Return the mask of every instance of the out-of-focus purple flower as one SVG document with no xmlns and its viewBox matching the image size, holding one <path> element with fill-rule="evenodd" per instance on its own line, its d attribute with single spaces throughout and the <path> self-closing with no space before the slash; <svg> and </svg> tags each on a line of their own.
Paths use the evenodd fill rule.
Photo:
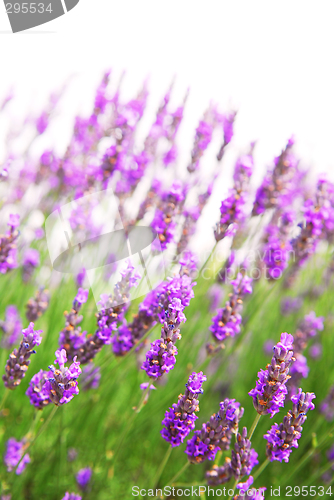
<svg viewBox="0 0 334 500">
<path fill-rule="evenodd" d="M 65 363 L 67 362 L 67 358 L 65 349 L 57 350 L 55 354 L 56 358 L 55 363 L 59 364 L 57 369 L 52 365 L 48 366 L 52 373 L 48 378 L 44 385 L 50 399 L 57 407 L 70 402 L 75 395 L 79 394 L 79 391 L 77 379 L 81 373 L 80 363 L 74 358 L 72 363 L 69 368 L 65 367 Z"/>
<path fill-rule="evenodd" d="M 76 476 L 76 480 L 78 485 L 81 490 L 85 490 L 87 487 L 89 482 L 90 482 L 92 474 L 92 469 L 89 467 L 79 470 Z"/>
<path fill-rule="evenodd" d="M 328 394 L 321 404 L 320 407 L 320 411 L 328 421 L 333 421 L 334 419 L 334 387 L 333 385 L 330 389 Z"/>
<path fill-rule="evenodd" d="M 85 268 L 81 268 L 76 276 L 76 282 L 78 287 L 81 288 L 82 288 L 86 275 L 86 271 Z"/>
<path fill-rule="evenodd" d="M 30 363 L 30 356 L 35 353 L 34 347 L 40 345 L 42 338 L 40 335 L 41 330 L 34 331 L 34 324 L 30 323 L 28 327 L 22 331 L 23 338 L 18 349 L 15 348 L 7 361 L 5 369 L 5 374 L 2 378 L 6 387 L 13 390 L 19 385 L 27 370 Z"/>
<path fill-rule="evenodd" d="M 41 370 L 33 376 L 29 384 L 26 394 L 30 399 L 30 403 L 38 409 L 42 409 L 46 406 L 51 403 L 51 401 L 47 387 L 45 384 L 49 377 L 52 377 L 52 372 L 50 372 Z"/>
<path fill-rule="evenodd" d="M 36 128 L 39 134 L 43 134 L 46 129 L 48 126 L 49 122 L 49 118 L 48 113 L 44 112 L 43 112 L 36 121 Z"/>
<path fill-rule="evenodd" d="M 210 302 L 210 307 L 209 305 L 210 312 L 214 312 L 222 301 L 224 295 L 224 291 L 221 286 L 217 284 L 213 284 L 209 289 L 208 291 L 208 295 Z"/>
<path fill-rule="evenodd" d="M 19 313 L 15 305 L 11 305 L 6 308 L 5 315 L 5 320 L 0 322 L 0 328 L 3 332 L 3 336 L 1 340 L 1 347 L 5 349 L 9 349 L 13 347 L 16 343 L 21 333 L 22 329 L 22 322 Z"/>
<path fill-rule="evenodd" d="M 220 283 L 226 283 L 231 280 L 231 278 L 234 274 L 234 265 L 236 258 L 235 250 L 234 252 L 232 249 L 231 253 L 227 259 L 225 263 L 221 269 L 218 273 L 217 277 L 217 281 Z"/>
<path fill-rule="evenodd" d="M 314 359 L 319 359 L 322 355 L 322 345 L 319 343 L 315 343 L 317 344 L 312 345 L 309 350 L 309 355 Z"/>
<path fill-rule="evenodd" d="M 295 141 L 290 139 L 279 157 L 274 158 L 274 168 L 268 171 L 261 185 L 257 191 L 252 214 L 255 215 L 260 215 L 267 209 L 279 206 L 282 207 L 291 201 L 296 187 L 295 182 L 298 162 L 292 152 L 292 147 Z"/>
<path fill-rule="evenodd" d="M 214 352 L 216 348 L 221 348 L 223 342 L 226 338 L 235 336 L 240 333 L 242 319 L 241 314 L 243 307 L 243 300 L 244 295 L 252 293 L 252 287 L 251 285 L 252 279 L 245 275 L 239 273 L 236 279 L 231 281 L 233 288 L 233 292 L 223 308 L 218 310 L 216 315 L 212 319 L 212 324 L 209 329 L 212 333 L 216 346 L 208 343 L 207 348 L 208 353 Z"/>
<path fill-rule="evenodd" d="M 334 459 L 334 444 L 327 452 L 326 454 L 329 461 L 333 461 Z"/>
<path fill-rule="evenodd" d="M 35 239 L 38 240 L 42 239 L 44 237 L 44 233 L 45 234 L 43 229 L 41 228 L 37 228 L 35 231 Z"/>
<path fill-rule="evenodd" d="M 101 377 L 100 368 L 99 366 L 95 366 L 93 362 L 91 361 L 84 367 L 80 380 L 81 384 L 81 388 L 84 392 L 90 389 L 97 389 L 99 386 L 100 381 Z"/>
<path fill-rule="evenodd" d="M 300 297 L 286 297 L 281 300 L 281 313 L 285 316 L 295 313 L 299 311 L 303 304 L 303 299 Z"/>
<path fill-rule="evenodd" d="M 211 141 L 214 128 L 216 124 L 215 118 L 215 114 L 213 109 L 209 109 L 205 114 L 203 119 L 200 121 L 195 133 L 194 145 L 191 154 L 191 159 L 190 163 L 187 168 L 189 172 L 193 172 L 199 169 L 200 160 Z"/>
<path fill-rule="evenodd" d="M 301 388 L 299 389 L 299 393 L 291 398 L 293 405 L 293 407 L 284 418 L 282 424 L 274 424 L 264 437 L 267 441 L 267 448 L 266 453 L 271 462 L 275 460 L 288 462 L 293 447 L 298 448 L 298 440 L 301 438 L 302 426 L 307 419 L 306 414 L 309 410 L 314 410 L 314 405 L 311 400 L 315 398 L 314 393 L 303 393 Z"/>
<path fill-rule="evenodd" d="M 233 127 L 234 129 L 234 123 L 236 115 L 236 111 L 226 115 L 221 115 L 216 118 L 218 118 L 218 122 L 222 125 L 224 137 L 224 140 L 219 151 L 217 155 L 217 161 L 221 161 L 224 155 L 226 146 L 231 142 L 234 132 Z"/>
<path fill-rule="evenodd" d="M 261 370 L 258 374 L 259 379 L 256 383 L 256 387 L 248 393 L 253 399 L 254 408 L 261 415 L 265 415 L 270 414 L 271 418 L 279 411 L 280 407 L 284 407 L 284 400 L 287 393 L 286 383 L 288 380 L 289 368 L 294 360 L 293 355 L 293 336 L 287 333 L 282 333 L 280 341 L 273 349 L 273 356 L 270 364 L 268 364 L 266 370 Z"/>
<path fill-rule="evenodd" d="M 16 241 L 19 235 L 17 228 L 19 224 L 19 215 L 15 214 L 10 214 L 8 225 L 11 227 L 4 235 L 0 234 L 0 273 L 5 274 L 12 269 L 18 267 L 17 258 L 17 254 Z"/>
<path fill-rule="evenodd" d="M 64 498 L 63 496 L 62 500 L 82 500 L 82 497 L 80 495 L 73 493 L 66 492 Z"/>
<path fill-rule="evenodd" d="M 244 412 L 244 408 L 240 408 L 240 404 L 233 400 L 225 399 L 220 405 L 220 409 L 217 414 L 213 414 L 208 422 L 203 425 L 201 430 L 195 432 L 192 438 L 188 440 L 185 452 L 188 456 L 188 460 L 193 463 L 200 463 L 206 460 L 214 460 L 216 453 L 220 450 L 224 451 L 229 449 L 233 433 L 236 434 L 238 430 L 238 423 Z"/>
<path fill-rule="evenodd" d="M 266 355 L 271 355 L 273 350 L 274 340 L 270 339 L 268 340 L 266 340 L 263 346 L 263 350 Z"/>
<path fill-rule="evenodd" d="M 73 302 L 73 308 L 77 310 L 78 307 L 80 309 L 83 304 L 87 302 L 89 291 L 88 289 L 84 290 L 86 289 L 79 288 L 78 292 Z"/>
<path fill-rule="evenodd" d="M 30 462 L 30 458 L 28 454 L 24 454 L 26 443 L 23 441 L 18 441 L 14 438 L 10 438 L 7 442 L 7 446 L 6 451 L 4 457 L 4 462 L 7 468 L 7 471 L 10 472 L 16 468 L 16 474 L 20 475 L 25 469 L 27 464 Z"/>
<path fill-rule="evenodd" d="M 50 297 L 49 291 L 41 287 L 36 293 L 34 298 L 29 299 L 26 305 L 26 317 L 30 322 L 34 322 L 45 313 L 49 305 Z"/>
<path fill-rule="evenodd" d="M 70 462 L 74 461 L 77 457 L 78 455 L 78 451 L 74 448 L 69 448 L 67 454 L 67 460 Z"/>
<path fill-rule="evenodd" d="M 38 250 L 32 248 L 28 248 L 24 254 L 23 261 L 23 266 L 22 270 L 23 276 L 23 280 L 24 282 L 28 282 L 30 280 L 35 268 L 39 266 L 40 260 L 39 254 Z"/>
<path fill-rule="evenodd" d="M 248 187 L 249 181 L 253 171 L 253 161 L 252 152 L 248 155 L 246 155 L 239 158 L 235 166 L 234 177 L 234 187 L 230 189 L 228 197 L 222 201 L 220 209 L 220 220 L 214 232 L 215 238 L 217 242 L 227 236 L 233 236 L 240 225 L 245 218 L 245 212 L 246 194 Z"/>
<path fill-rule="evenodd" d="M 162 437 L 171 444 L 172 447 L 179 446 L 187 436 L 195 427 L 195 422 L 198 417 L 194 413 L 199 411 L 198 400 L 198 396 L 203 393 L 202 384 L 206 380 L 206 376 L 201 372 L 197 373 L 193 372 L 190 376 L 186 386 L 186 390 L 184 395 L 180 395 L 178 402 L 173 404 L 172 408 L 166 411 L 162 424 L 164 427 L 161 431 Z"/>
</svg>

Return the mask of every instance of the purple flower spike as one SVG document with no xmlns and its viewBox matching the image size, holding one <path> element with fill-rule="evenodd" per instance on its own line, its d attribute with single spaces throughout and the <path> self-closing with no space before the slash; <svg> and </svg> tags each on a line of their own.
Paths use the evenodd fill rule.
<svg viewBox="0 0 334 500">
<path fill-rule="evenodd" d="M 92 469 L 88 467 L 89 468 L 84 468 L 80 470 L 79 471 L 76 476 L 76 480 L 78 485 L 81 490 L 85 490 L 87 487 L 89 482 L 90 482 L 92 474 Z"/>
<path fill-rule="evenodd" d="M 28 282 L 31 278 L 35 268 L 39 266 L 40 262 L 39 252 L 36 249 L 30 248 L 28 249 L 27 249 L 24 255 L 23 260 L 22 277 L 24 282 Z"/>
<path fill-rule="evenodd" d="M 216 315 L 212 319 L 212 324 L 209 328 L 214 339 L 215 345 L 209 343 L 207 346 L 207 350 L 210 355 L 218 349 L 222 348 L 224 340 L 229 337 L 234 337 L 240 333 L 242 319 L 241 314 L 243 307 L 243 297 L 247 294 L 252 293 L 252 287 L 251 285 L 252 279 L 245 275 L 239 273 L 236 279 L 231 281 L 233 288 L 233 292 L 223 308 L 218 310 Z"/>
<path fill-rule="evenodd" d="M 81 288 L 79 288 L 78 292 L 73 302 L 73 309 L 77 310 L 80 309 L 83 304 L 87 302 L 89 291 L 88 289 L 85 290 Z"/>
<path fill-rule="evenodd" d="M 67 362 L 67 358 L 65 349 L 57 350 L 55 354 L 56 358 L 55 363 L 58 363 L 59 367 L 57 370 L 53 365 L 48 366 L 52 373 L 45 383 L 45 387 L 50 399 L 57 407 L 70 402 L 75 395 L 79 394 L 77 379 L 81 373 L 80 363 L 76 361 L 76 357 L 74 358 L 72 363 L 69 368 L 65 367 L 65 363 Z"/>
<path fill-rule="evenodd" d="M 6 308 L 5 317 L 5 321 L 0 321 L 0 328 L 3 332 L 3 336 L 1 340 L 1 347 L 5 349 L 9 349 L 13 347 L 16 343 L 21 333 L 22 329 L 22 322 L 19 313 L 17 309 L 14 305 L 11 305 Z"/>
<path fill-rule="evenodd" d="M 17 254 L 16 241 L 19 235 L 17 228 L 19 224 L 19 215 L 10 214 L 8 225 L 10 226 L 10 228 L 5 235 L 0 234 L 0 273 L 5 274 L 10 270 L 18 267 L 17 258 Z"/>
<path fill-rule="evenodd" d="M 220 409 L 217 414 L 213 414 L 208 422 L 203 425 L 201 431 L 195 431 L 194 435 L 187 443 L 187 447 L 185 452 L 188 456 L 188 460 L 193 463 L 200 463 L 206 460 L 214 460 L 218 450 L 228 450 L 230 446 L 232 435 L 237 433 L 239 420 L 243 415 L 244 409 L 239 407 L 241 405 L 233 400 L 225 399 L 220 405 Z"/>
<path fill-rule="evenodd" d="M 34 324 L 31 322 L 27 329 L 22 330 L 23 338 L 18 349 L 14 349 L 7 362 L 5 369 L 6 373 L 3 377 L 4 384 L 7 388 L 12 389 L 19 385 L 27 370 L 30 363 L 30 356 L 35 353 L 34 347 L 40 345 L 42 338 L 39 334 L 43 332 L 39 330 L 34 331 Z"/>
<path fill-rule="evenodd" d="M 309 410 L 313 410 L 315 407 L 312 401 L 315 397 L 314 393 L 303 393 L 300 388 L 298 395 L 292 397 L 293 409 L 288 412 L 281 424 L 274 424 L 264 437 L 267 441 L 267 448 L 266 453 L 271 462 L 276 460 L 288 462 L 293 447 L 298 449 L 298 440 L 301 438 L 302 426 L 307 419 L 306 414 Z"/>
<path fill-rule="evenodd" d="M 165 427 L 161 431 L 162 437 L 171 444 L 172 447 L 178 446 L 182 443 L 189 433 L 195 426 L 195 422 L 198 417 L 194 413 L 199 411 L 198 400 L 198 395 L 203 393 L 202 384 L 206 380 L 206 376 L 201 372 L 197 373 L 193 372 L 190 376 L 186 386 L 186 390 L 184 395 L 180 394 L 178 403 L 174 403 L 172 407 L 165 413 L 165 417 L 161 424 Z"/>
<path fill-rule="evenodd" d="M 30 461 L 30 458 L 28 454 L 24 454 L 26 443 L 23 441 L 16 441 L 15 438 L 10 438 L 7 442 L 7 447 L 6 452 L 4 458 L 4 462 L 7 468 L 7 471 L 10 472 L 16 468 L 16 474 L 21 474 L 25 470 L 26 466 Z"/>
<path fill-rule="evenodd" d="M 273 349 L 273 357 L 271 363 L 267 365 L 267 370 L 261 370 L 258 374 L 259 379 L 256 384 L 256 388 L 247 393 L 253 398 L 254 409 L 261 415 L 265 415 L 270 414 L 271 418 L 279 411 L 280 407 L 284 407 L 284 400 L 287 393 L 286 383 L 289 379 L 289 368 L 295 359 L 293 356 L 293 336 L 287 333 L 282 333 L 280 341 Z"/>
<path fill-rule="evenodd" d="M 84 367 L 80 381 L 81 381 L 81 388 L 84 392 L 90 389 L 97 389 L 99 386 L 100 381 L 101 377 L 100 368 L 99 366 L 95 366 L 93 362 L 90 362 Z"/>
<path fill-rule="evenodd" d="M 34 298 L 29 299 L 26 305 L 26 317 L 30 322 L 34 322 L 45 313 L 49 305 L 50 297 L 49 291 L 43 289 L 45 288 L 40 288 L 36 293 Z"/>
<path fill-rule="evenodd" d="M 236 437 L 235 448 L 231 453 L 231 466 L 233 474 L 235 478 L 239 478 L 250 474 L 254 466 L 259 463 L 257 459 L 258 455 L 252 447 L 251 449 L 251 443 L 247 436 L 247 428 L 243 427 L 242 433 L 238 433 Z"/>
<path fill-rule="evenodd" d="M 42 409 L 46 406 L 52 402 L 49 396 L 49 393 L 45 385 L 48 378 L 52 376 L 52 372 L 49 372 L 41 370 L 33 376 L 29 384 L 26 394 L 30 399 L 30 403 L 38 409 Z"/>
</svg>

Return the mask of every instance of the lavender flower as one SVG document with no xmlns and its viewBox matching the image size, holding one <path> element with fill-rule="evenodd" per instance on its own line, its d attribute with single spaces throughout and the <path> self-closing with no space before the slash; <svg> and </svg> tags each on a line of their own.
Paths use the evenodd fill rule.
<svg viewBox="0 0 334 500">
<path fill-rule="evenodd" d="M 101 377 L 100 368 L 99 366 L 95 366 L 93 362 L 89 362 L 84 368 L 81 377 L 81 388 L 84 392 L 90 389 L 97 389 L 99 386 L 100 381 Z"/>
<path fill-rule="evenodd" d="M 245 213 L 246 193 L 251 175 L 253 170 L 253 166 L 252 149 L 251 154 L 239 158 L 235 166 L 234 179 L 234 187 L 230 189 L 228 197 L 222 201 L 220 209 L 221 216 L 214 232 L 215 238 L 217 242 L 227 236 L 233 236 L 245 217 Z"/>
<path fill-rule="evenodd" d="M 259 489 L 251 488 L 251 484 L 252 485 L 254 481 L 252 476 L 249 476 L 248 480 L 246 482 L 237 484 L 237 487 L 240 491 L 238 495 L 234 497 L 234 500 L 264 500 L 264 492 L 267 488 L 263 487 Z"/>
<path fill-rule="evenodd" d="M 30 248 L 26 250 L 26 251 L 23 258 L 23 266 L 22 270 L 23 274 L 23 280 L 24 282 L 28 282 L 31 278 L 34 271 L 36 267 L 38 267 L 40 262 L 39 253 L 36 249 Z"/>
<path fill-rule="evenodd" d="M 178 446 L 182 443 L 189 433 L 195 426 L 195 422 L 198 417 L 194 413 L 199 411 L 198 400 L 198 395 L 203 393 L 202 384 L 206 380 L 206 376 L 201 372 L 197 373 L 193 372 L 190 376 L 187 384 L 185 394 L 179 396 L 178 403 L 174 403 L 172 407 L 165 413 L 165 417 L 161 423 L 164 427 L 161 431 L 162 437 L 171 444 L 172 447 Z"/>
<path fill-rule="evenodd" d="M 330 389 L 328 394 L 321 404 L 320 407 L 320 411 L 328 421 L 333 421 L 334 419 L 334 387 L 333 385 Z"/>
<path fill-rule="evenodd" d="M 49 291 L 41 287 L 36 293 L 34 298 L 29 299 L 26 305 L 26 317 L 30 322 L 34 322 L 45 313 L 49 305 L 50 297 Z"/>
<path fill-rule="evenodd" d="M 245 275 L 239 273 L 236 279 L 231 281 L 233 288 L 233 292 L 223 308 L 218 310 L 216 315 L 212 319 L 212 324 L 209 328 L 215 341 L 215 345 L 209 344 L 207 346 L 207 350 L 209 354 L 214 352 L 217 348 L 221 348 L 223 341 L 228 337 L 233 337 L 240 333 L 241 323 L 242 319 L 241 314 L 243 307 L 243 296 L 249 293 L 252 293 L 252 289 L 251 285 L 252 279 Z"/>
<path fill-rule="evenodd" d="M 52 377 L 52 372 L 49 372 L 41 370 L 33 376 L 29 384 L 26 394 L 30 399 L 30 403 L 38 409 L 42 409 L 46 406 L 52 402 L 50 398 L 48 388 L 47 390 L 46 382 L 48 378 Z"/>
<path fill-rule="evenodd" d="M 274 424 L 264 437 L 267 441 L 267 448 L 266 453 L 271 462 L 275 460 L 288 462 L 293 447 L 298 448 L 298 440 L 301 438 L 302 426 L 307 419 L 306 414 L 309 410 L 313 410 L 315 407 L 311 400 L 315 398 L 314 393 L 303 393 L 300 388 L 298 395 L 292 397 L 293 407 L 292 411 L 290 410 L 284 418 L 282 424 Z"/>
<path fill-rule="evenodd" d="M 19 235 L 17 228 L 19 224 L 19 215 L 15 214 L 11 214 L 9 218 L 8 226 L 9 224 L 10 229 L 3 235 L 0 234 L 0 274 L 6 274 L 10 270 L 15 268 L 18 266 L 17 261 L 17 254 L 16 241 Z"/>
<path fill-rule="evenodd" d="M 0 328 L 3 332 L 3 336 L 1 340 L 1 348 L 6 349 L 12 348 L 17 341 L 21 333 L 22 329 L 22 322 L 19 313 L 17 309 L 14 305 L 11 305 L 6 308 L 5 315 L 5 320 L 0 322 Z"/>
<path fill-rule="evenodd" d="M 83 316 L 78 314 L 82 306 L 86 301 L 88 297 L 88 290 L 84 290 L 79 288 L 78 292 L 73 301 L 73 306 L 69 314 L 66 310 L 64 313 L 65 317 L 65 328 L 60 332 L 59 339 L 59 343 L 60 347 L 65 349 L 68 357 L 71 361 L 78 353 L 78 349 L 82 347 L 85 343 L 85 332 L 81 332 L 81 326 L 77 326 L 81 323 Z"/>
<path fill-rule="evenodd" d="M 7 447 L 6 452 L 4 458 L 4 462 L 7 468 L 7 471 L 10 472 L 16 468 L 16 474 L 19 475 L 25 470 L 27 464 L 30 463 L 30 458 L 28 454 L 24 454 L 24 452 L 26 445 L 25 441 L 16 441 L 15 438 L 10 438 L 7 442 Z"/>
<path fill-rule="evenodd" d="M 19 385 L 27 370 L 30 363 L 30 356 L 35 353 L 34 347 L 40 345 L 42 338 L 39 334 L 43 332 L 39 330 L 34 331 L 34 324 L 31 322 L 27 329 L 22 330 L 23 338 L 18 349 L 15 348 L 10 355 L 5 368 L 6 373 L 2 376 L 4 384 L 7 388 L 12 389 Z"/>
<path fill-rule="evenodd" d="M 237 433 L 239 420 L 243 415 L 244 409 L 239 407 L 241 405 L 233 400 L 225 399 L 220 405 L 220 409 L 217 414 L 213 414 L 208 422 L 202 426 L 201 431 L 195 431 L 194 435 L 187 443 L 187 447 L 185 452 L 188 456 L 188 460 L 193 463 L 200 463 L 206 460 L 214 460 L 218 450 L 228 450 L 230 446 L 232 435 Z"/>
<path fill-rule="evenodd" d="M 286 297 L 281 300 L 281 309 L 280 307 L 281 313 L 285 316 L 287 316 L 294 313 L 299 311 L 303 304 L 303 301 L 301 297 Z"/>
<path fill-rule="evenodd" d="M 211 470 L 206 471 L 205 476 L 207 480 L 208 485 L 216 486 L 227 483 L 233 477 L 231 465 L 231 460 L 229 457 L 225 457 L 225 462 L 223 466 L 213 465 Z"/>
<path fill-rule="evenodd" d="M 209 298 L 210 302 L 210 307 L 209 305 L 210 312 L 212 312 L 216 310 L 218 306 L 222 301 L 224 294 L 224 292 L 221 286 L 217 284 L 213 284 L 209 289 L 207 294 Z"/>
<path fill-rule="evenodd" d="M 273 349 L 273 356 L 270 364 L 268 364 L 266 370 L 261 370 L 258 374 L 259 379 L 256 384 L 256 388 L 251 390 L 248 394 L 253 398 L 254 409 L 261 415 L 265 415 L 270 414 L 271 418 L 279 411 L 280 407 L 284 407 L 284 400 L 287 393 L 286 383 L 289 378 L 289 368 L 294 360 L 293 355 L 293 336 L 287 333 L 282 333 L 280 341 Z"/>
<path fill-rule="evenodd" d="M 191 154 L 191 161 L 187 168 L 190 173 L 194 172 L 194 171 L 199 169 L 200 160 L 211 141 L 212 137 L 213 130 L 216 124 L 215 121 L 214 111 L 210 109 L 205 113 L 203 120 L 200 121 L 195 133 L 194 145 Z"/>
<path fill-rule="evenodd" d="M 281 155 L 274 159 L 274 168 L 268 171 L 264 179 L 262 184 L 257 191 L 253 209 L 252 215 L 260 215 L 267 209 L 279 206 L 283 206 L 291 201 L 294 189 L 294 181 L 297 170 L 297 163 L 298 163 L 291 150 L 295 140 L 291 137 Z"/>
<path fill-rule="evenodd" d="M 81 496 L 74 493 L 70 493 L 66 492 L 64 498 L 63 496 L 62 500 L 82 500 L 82 498 Z"/>
<path fill-rule="evenodd" d="M 236 437 L 235 448 L 231 453 L 231 466 L 232 472 L 235 478 L 239 478 L 250 474 L 254 466 L 259 463 L 257 459 L 258 455 L 252 447 L 251 449 L 251 443 L 247 436 L 247 428 L 243 427 L 242 433 L 237 433 Z"/>
<path fill-rule="evenodd" d="M 92 469 L 88 467 L 80 470 L 79 471 L 76 476 L 76 480 L 78 485 L 80 489 L 84 491 L 87 487 L 89 482 L 90 482 L 92 474 Z"/>
<path fill-rule="evenodd" d="M 66 352 L 63 348 L 62 350 L 57 350 L 55 354 L 56 358 L 55 362 L 60 366 L 57 370 L 53 365 L 48 366 L 54 376 L 49 376 L 45 384 L 45 389 L 49 395 L 50 400 L 57 406 L 59 406 L 70 402 L 75 395 L 79 394 L 79 390 L 77 380 L 81 372 L 80 363 L 76 361 L 76 357 L 74 358 L 72 363 L 69 368 L 65 367 L 67 360 Z"/>
</svg>

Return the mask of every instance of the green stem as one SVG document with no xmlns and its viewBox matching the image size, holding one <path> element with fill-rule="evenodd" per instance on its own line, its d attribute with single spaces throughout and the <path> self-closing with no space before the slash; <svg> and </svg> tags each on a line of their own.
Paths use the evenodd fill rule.
<svg viewBox="0 0 334 500">
<path fill-rule="evenodd" d="M 239 476 L 235 481 L 232 487 L 233 492 L 231 496 L 230 495 L 229 500 L 232 500 L 234 495 L 234 492 L 239 481 Z"/>
<path fill-rule="evenodd" d="M 253 476 L 253 480 L 255 483 L 255 481 L 265 469 L 269 463 L 269 458 L 267 458 L 262 464 Z"/>
<path fill-rule="evenodd" d="M 218 242 L 216 242 L 210 253 L 208 257 L 202 266 L 199 272 L 199 274 L 200 276 L 203 270 L 206 266 L 209 261 L 213 255 L 216 249 Z"/>
<path fill-rule="evenodd" d="M 248 438 L 250 441 L 256 428 L 260 419 L 261 415 L 259 414 L 257 414 L 257 416 L 255 418 L 251 428 L 250 431 Z"/>
<path fill-rule="evenodd" d="M 169 446 L 163 459 L 156 474 L 153 482 L 154 486 L 153 485 L 153 490 L 155 490 L 158 484 L 162 473 L 170 457 L 172 450 L 172 446 Z"/>
<path fill-rule="evenodd" d="M 8 388 L 6 388 L 0 405 L 0 412 L 1 412 L 4 406 L 10 391 Z"/>
</svg>

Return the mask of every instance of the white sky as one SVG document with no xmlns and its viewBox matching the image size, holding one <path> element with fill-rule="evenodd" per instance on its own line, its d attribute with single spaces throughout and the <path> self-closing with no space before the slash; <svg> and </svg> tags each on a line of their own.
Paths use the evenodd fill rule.
<svg viewBox="0 0 334 500">
<path fill-rule="evenodd" d="M 297 140 L 297 151 L 307 165 L 313 165 L 317 172 L 329 171 L 334 180 L 333 134 L 334 130 L 334 74 L 333 67 L 334 33 L 333 24 L 334 6 L 332 1 L 250 1 L 126 0 L 82 0 L 70 13 L 43 26 L 15 35 L 11 34 L 3 3 L 0 3 L 0 58 L 1 62 L 0 97 L 13 83 L 18 96 L 15 113 L 29 105 L 31 110 L 43 105 L 49 92 L 58 88 L 70 74 L 77 75 L 67 96 L 62 112 L 66 119 L 63 130 L 70 129 L 73 113 L 82 109 L 89 111 L 93 90 L 105 69 L 113 68 L 117 77 L 124 68 L 127 72 L 124 88 L 129 95 L 135 93 L 146 76 L 150 75 L 151 100 L 149 109 L 154 110 L 174 75 L 176 75 L 176 101 L 181 99 L 187 87 L 191 88 L 183 134 L 190 141 L 197 123 L 211 98 L 222 105 L 223 110 L 229 102 L 239 109 L 235 142 L 236 150 L 245 148 L 251 140 L 258 139 L 255 157 L 259 173 L 278 154 L 289 136 L 294 133 Z M 59 130 L 52 137 L 57 141 Z M 191 147 L 187 142 L 186 155 Z"/>
</svg>

